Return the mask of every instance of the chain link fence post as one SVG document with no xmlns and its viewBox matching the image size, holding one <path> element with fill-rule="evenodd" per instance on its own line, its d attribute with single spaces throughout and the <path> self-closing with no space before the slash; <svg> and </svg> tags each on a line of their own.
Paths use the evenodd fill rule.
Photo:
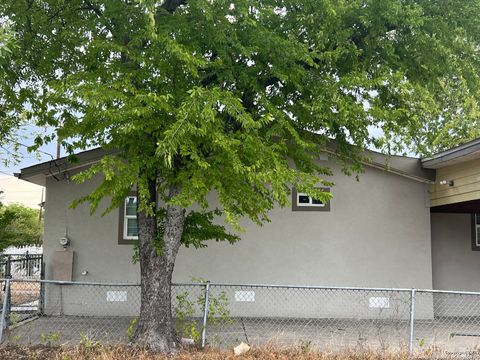
<svg viewBox="0 0 480 360">
<path fill-rule="evenodd" d="M 8 302 L 9 304 L 10 290 L 10 279 L 6 278 L 5 283 L 3 294 L 3 299 L 2 297 L 3 302 L 2 311 L 0 321 L 0 345 L 3 341 L 3 336 L 4 330 L 8 325 L 8 316 L 9 310 L 8 312 L 9 307 Z"/>
<path fill-rule="evenodd" d="M 414 321 L 415 315 L 414 317 L 415 307 L 415 296 L 416 290 L 412 288 L 410 298 L 410 310 L 409 331 L 409 354 L 413 354 L 414 331 Z"/>
<path fill-rule="evenodd" d="M 40 290 L 39 309 L 39 315 L 44 315 L 45 307 L 45 293 L 46 285 L 42 280 L 46 279 L 45 278 L 45 264 L 43 261 L 43 254 L 40 260 L 41 271 L 40 272 Z"/>
<path fill-rule="evenodd" d="M 206 344 L 207 324 L 208 320 L 209 308 L 209 298 L 210 282 L 206 282 L 205 287 L 204 308 L 203 318 L 202 335 L 201 345 L 203 349 L 204 348 Z"/>
<path fill-rule="evenodd" d="M 6 265 L 6 273 L 5 278 L 8 279 L 8 283 L 5 283 L 9 290 L 4 293 L 5 297 L 6 295 L 6 299 L 5 303 L 7 304 L 7 308 L 5 313 L 1 313 L 6 315 L 10 314 L 11 310 L 11 301 L 10 280 L 13 278 L 12 273 L 12 260 L 11 255 L 8 255 Z M 7 317 L 5 319 L 6 323 L 5 327 L 8 327 L 10 324 L 10 319 L 11 318 Z M 1 340 L 0 338 L 0 342 L 1 344 Z M 2 318 L 3 320 L 3 315 Z M 2 329 L 3 331 L 3 326 Z"/>
<path fill-rule="evenodd" d="M 11 257 L 12 256 L 8 255 L 6 260 L 5 267 L 5 278 L 12 278 L 11 273 Z"/>
</svg>

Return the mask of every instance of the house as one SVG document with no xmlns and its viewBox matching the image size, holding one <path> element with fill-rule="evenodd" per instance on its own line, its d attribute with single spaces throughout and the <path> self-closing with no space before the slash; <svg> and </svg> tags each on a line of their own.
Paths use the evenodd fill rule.
<svg viewBox="0 0 480 360">
<path fill-rule="evenodd" d="M 180 249 L 174 273 L 174 282 L 190 282 L 193 277 L 207 279 L 213 282 L 351 286 L 472 290 L 480 292 L 480 216 L 475 215 L 480 209 L 480 138 L 468 143 L 424 159 L 396 156 L 389 157 L 372 151 L 359 180 L 343 174 L 339 166 L 325 154 L 317 161 L 333 169 L 332 200 L 327 205 L 317 202 L 305 195 L 293 192 L 291 208 L 275 208 L 271 213 L 271 222 L 261 227 L 244 220 L 245 231 L 240 242 L 234 245 L 213 242 L 205 249 Z M 104 216 L 90 215 L 87 203 L 70 210 L 69 205 L 73 200 L 92 191 L 101 181 L 100 176 L 81 184 L 70 182 L 70 177 L 103 157 L 105 151 L 96 149 L 78 154 L 78 163 L 70 164 L 65 158 L 36 165 L 22 169 L 18 178 L 46 187 L 44 254 L 47 279 L 70 279 L 77 281 L 130 283 L 139 281 L 139 265 L 132 262 L 133 246 L 135 242 L 135 197 L 128 197 L 121 208 Z M 67 237 L 70 241 L 65 252 L 61 243 L 61 239 Z M 54 260 L 59 256 L 64 256 L 60 262 Z"/>
<path fill-rule="evenodd" d="M 0 173 L 0 191 L 2 192 L 0 196 L 0 202 L 6 205 L 13 204 L 20 204 L 33 209 L 38 209 L 43 200 L 43 187 L 36 184 L 23 181 L 20 180 L 14 176 Z"/>
</svg>

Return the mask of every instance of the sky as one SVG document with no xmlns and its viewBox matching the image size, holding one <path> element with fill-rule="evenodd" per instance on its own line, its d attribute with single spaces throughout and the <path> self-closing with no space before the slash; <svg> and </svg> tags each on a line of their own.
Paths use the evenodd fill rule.
<svg viewBox="0 0 480 360">
<path fill-rule="evenodd" d="M 56 157 L 56 143 L 51 143 L 41 147 L 41 151 L 37 154 L 29 153 L 25 146 L 20 146 L 19 150 L 21 157 L 21 161 L 17 163 L 8 164 L 7 166 L 0 162 L 0 174 L 9 175 L 20 172 L 20 169 L 46 161 L 48 161 Z M 23 144 L 28 146 L 32 145 L 35 137 L 39 130 L 35 127 L 29 126 L 22 130 L 18 141 Z"/>
</svg>

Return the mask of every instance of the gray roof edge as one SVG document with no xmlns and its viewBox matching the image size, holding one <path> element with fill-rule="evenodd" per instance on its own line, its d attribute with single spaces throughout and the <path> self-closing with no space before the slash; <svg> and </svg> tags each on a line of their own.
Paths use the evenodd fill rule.
<svg viewBox="0 0 480 360">
<path fill-rule="evenodd" d="M 58 159 L 54 159 L 34 165 L 20 169 L 20 173 L 16 173 L 15 176 L 21 179 L 28 181 L 29 178 L 36 175 L 43 174 L 48 175 L 52 169 L 58 169 L 67 170 L 77 166 L 83 166 L 88 163 L 96 162 L 106 155 L 113 154 L 118 151 L 112 150 L 106 150 L 102 148 L 94 148 L 96 149 L 87 150 L 74 155 L 78 158 L 78 162 L 71 162 L 68 160 L 68 156 L 62 157 Z"/>
<path fill-rule="evenodd" d="M 364 151 L 364 158 L 361 162 L 363 165 L 386 171 L 393 174 L 411 179 L 417 181 L 427 183 L 434 183 L 436 176 L 436 170 L 424 169 L 419 158 L 395 155 L 388 155 L 368 149 Z M 324 150 L 334 155 L 336 154 L 335 149 L 327 148 Z"/>
<path fill-rule="evenodd" d="M 364 165 L 387 171 L 404 177 L 423 182 L 430 182 L 435 181 L 435 170 L 427 169 L 423 168 L 421 160 L 417 158 L 393 155 L 387 155 L 371 150 L 365 150 L 366 160 L 362 162 Z M 18 178 L 28 181 L 33 176 L 42 174 L 49 175 L 52 168 L 67 170 L 73 167 L 80 167 L 100 160 L 103 156 L 118 153 L 118 150 L 106 150 L 102 148 L 97 148 L 84 151 L 77 154 L 78 162 L 74 163 L 69 162 L 67 157 L 63 157 L 58 159 L 52 160 L 24 168 L 17 175 Z M 335 154 L 335 150 L 328 146 L 324 151 Z"/>
<path fill-rule="evenodd" d="M 480 151 L 480 137 L 471 141 L 433 155 L 433 156 L 421 159 L 422 167 L 430 169 L 435 169 L 448 161 L 460 158 Z M 479 155 L 480 158 L 480 152 Z"/>
<path fill-rule="evenodd" d="M 435 182 L 436 176 L 436 171 L 432 169 L 427 169 L 423 167 L 420 159 L 416 158 L 404 158 L 400 157 L 390 158 L 386 155 L 383 155 L 383 159 L 382 157 L 375 159 L 373 157 L 370 165 L 375 167 L 380 166 L 383 170 L 389 171 L 398 175 L 414 179 L 423 182 L 430 183 Z M 365 165 L 369 165 L 368 163 Z"/>
<path fill-rule="evenodd" d="M 401 176 L 425 183 L 431 183 L 435 182 L 436 176 L 436 171 L 431 169 L 425 169 L 422 165 L 420 158 L 416 157 L 397 155 L 391 154 L 391 155 L 382 153 L 371 149 L 365 149 L 363 152 L 363 160 L 361 161 L 363 165 L 368 166 L 389 172 Z M 336 154 L 336 145 L 335 141 L 329 141 L 325 147 L 324 150 L 333 154 Z"/>
</svg>

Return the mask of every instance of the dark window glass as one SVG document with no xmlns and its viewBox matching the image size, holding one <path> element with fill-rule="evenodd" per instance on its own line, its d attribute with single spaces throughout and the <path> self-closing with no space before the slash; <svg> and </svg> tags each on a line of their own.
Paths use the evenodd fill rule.
<svg viewBox="0 0 480 360">
<path fill-rule="evenodd" d="M 126 215 L 129 216 L 136 216 L 137 212 L 137 198 L 135 197 L 128 197 L 126 201 L 125 210 L 126 208 Z"/>
<path fill-rule="evenodd" d="M 135 219 L 127 219 L 127 236 L 130 237 L 134 237 L 138 236 L 137 220 Z"/>
<path fill-rule="evenodd" d="M 308 204 L 310 203 L 309 198 L 309 196 L 307 195 L 299 195 L 298 198 L 298 203 L 303 204 Z"/>
<path fill-rule="evenodd" d="M 312 198 L 312 204 L 322 205 L 324 203 L 320 200 Z"/>
<path fill-rule="evenodd" d="M 472 250 L 479 251 L 480 251 L 480 213 L 474 213 L 476 214 L 472 214 Z"/>
</svg>

